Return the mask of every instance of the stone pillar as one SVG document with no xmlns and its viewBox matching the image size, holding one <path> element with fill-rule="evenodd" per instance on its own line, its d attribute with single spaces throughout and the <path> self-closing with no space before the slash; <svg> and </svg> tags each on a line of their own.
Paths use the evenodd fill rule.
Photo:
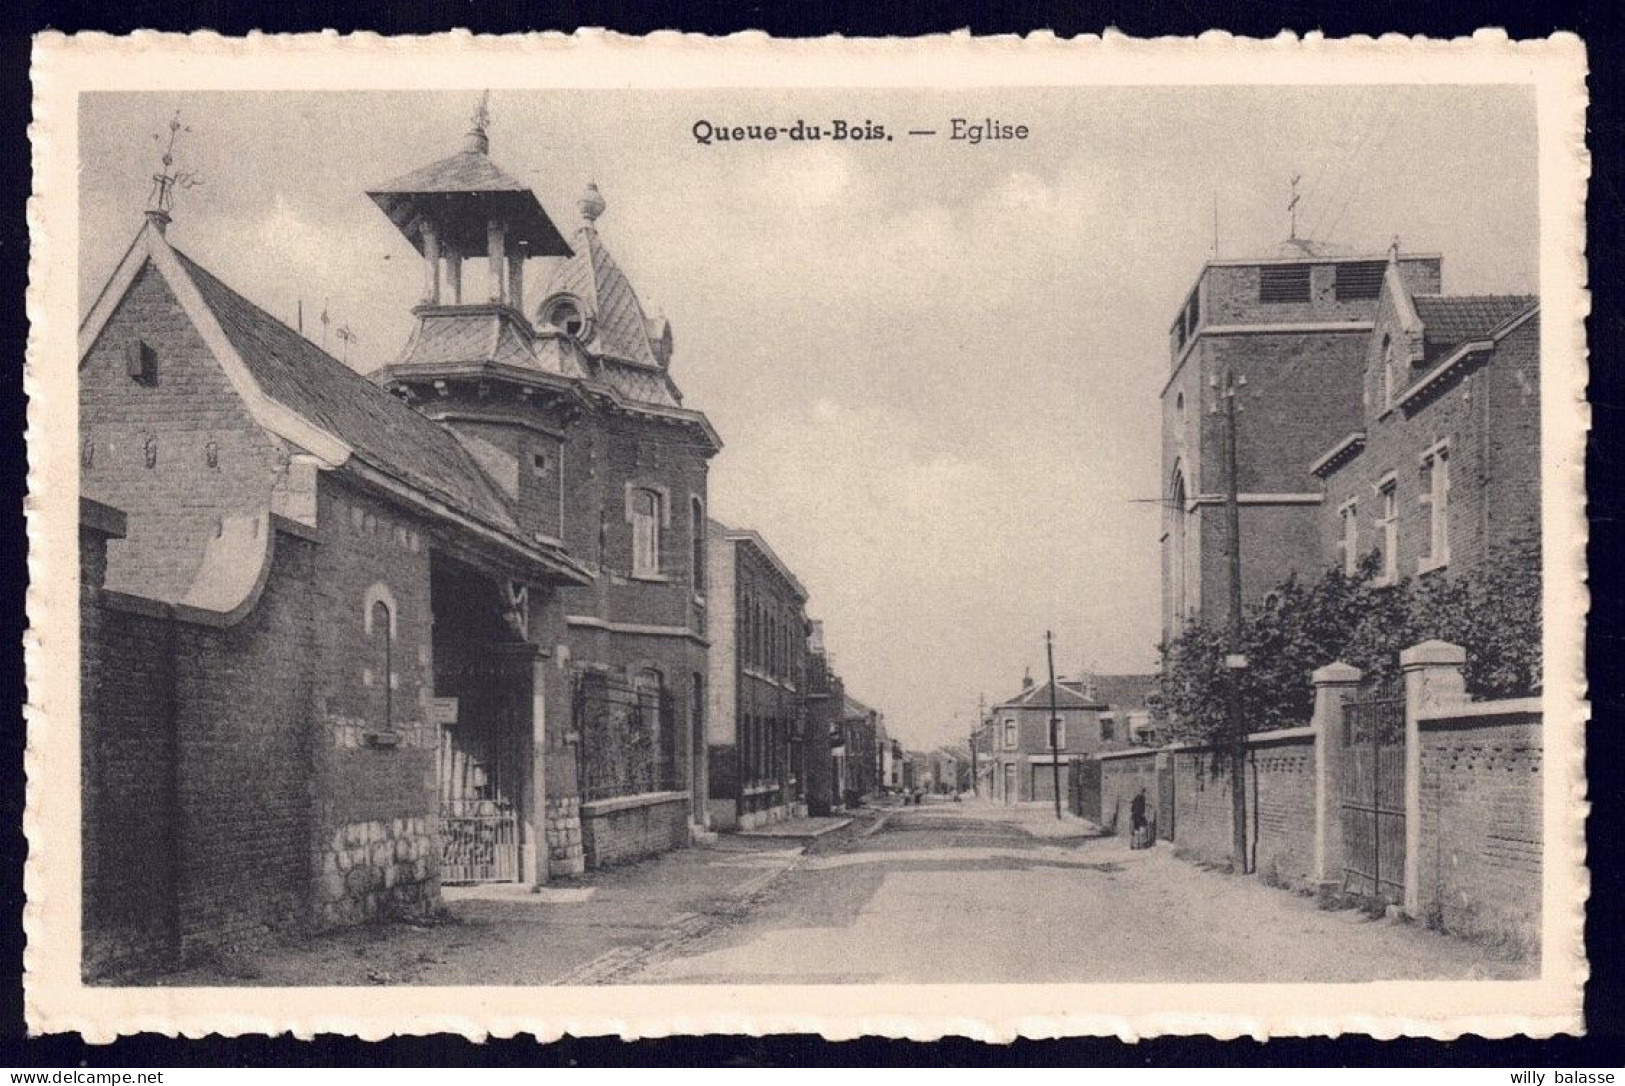
<svg viewBox="0 0 1625 1086">
<path fill-rule="evenodd" d="M 1313 715 L 1315 762 L 1314 791 L 1315 799 L 1314 876 L 1322 894 L 1340 889 L 1343 857 L 1341 800 L 1343 760 L 1344 701 L 1357 687 L 1362 677 L 1360 670 L 1341 662 L 1335 662 L 1313 671 L 1311 678 L 1315 691 Z"/>
<path fill-rule="evenodd" d="M 531 698 L 532 714 L 530 774 L 531 778 L 531 801 L 525 812 L 524 838 L 521 856 L 521 881 L 536 887 L 545 884 L 550 874 L 551 853 L 547 780 L 548 739 L 546 707 L 548 660 L 538 654 L 531 663 Z"/>
<path fill-rule="evenodd" d="M 523 255 L 518 253 L 508 255 L 508 286 L 507 299 L 509 306 L 523 313 L 524 308 L 524 290 L 523 281 L 524 259 Z"/>
<path fill-rule="evenodd" d="M 448 249 L 445 253 L 447 284 L 451 292 L 453 304 L 462 304 L 462 255 L 454 249 Z"/>
<path fill-rule="evenodd" d="M 439 265 L 441 256 L 437 231 L 433 223 L 426 222 L 422 228 L 425 280 L 422 302 L 432 305 L 440 304 L 440 284 Z"/>
<path fill-rule="evenodd" d="M 487 241 L 490 287 L 490 302 L 501 303 L 505 300 L 507 271 L 506 236 L 506 224 L 500 220 L 493 219 L 488 222 Z"/>
<path fill-rule="evenodd" d="M 1462 647 L 1438 640 L 1430 640 L 1404 650 L 1400 655 L 1405 690 L 1406 840 L 1404 910 L 1414 918 L 1420 916 L 1421 788 L 1421 748 L 1419 723 L 1423 714 L 1433 708 L 1456 704 L 1466 700 L 1463 670 L 1467 655 Z"/>
</svg>

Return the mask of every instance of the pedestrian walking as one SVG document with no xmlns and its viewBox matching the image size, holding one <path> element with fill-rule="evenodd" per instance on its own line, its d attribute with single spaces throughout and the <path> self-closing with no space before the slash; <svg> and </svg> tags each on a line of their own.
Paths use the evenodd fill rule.
<svg viewBox="0 0 1625 1086">
<path fill-rule="evenodd" d="M 1150 846 L 1147 816 L 1147 803 L 1145 789 L 1141 788 L 1131 802 L 1130 812 L 1131 816 L 1131 849 L 1142 849 Z"/>
</svg>

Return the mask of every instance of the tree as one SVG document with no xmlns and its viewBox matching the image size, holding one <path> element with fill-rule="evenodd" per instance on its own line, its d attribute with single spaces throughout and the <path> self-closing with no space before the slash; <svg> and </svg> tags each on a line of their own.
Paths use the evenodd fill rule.
<svg viewBox="0 0 1625 1086">
<path fill-rule="evenodd" d="M 1467 652 L 1466 682 L 1469 694 L 1477 698 L 1522 697 L 1541 686 L 1541 580 L 1538 542 L 1522 541 L 1499 553 L 1487 568 L 1450 577 L 1439 571 L 1391 585 L 1380 583 L 1377 556 L 1369 554 L 1352 575 L 1333 568 L 1311 582 L 1291 577 L 1246 611 L 1242 647 L 1250 665 L 1241 675 L 1243 710 L 1251 732 L 1306 725 L 1314 709 L 1310 672 L 1334 660 L 1352 664 L 1376 682 L 1397 679 L 1399 652 L 1411 645 L 1434 638 L 1460 644 Z M 1160 729 L 1180 740 L 1217 744 L 1226 737 L 1224 657 L 1227 641 L 1224 629 L 1195 620 L 1161 649 L 1162 661 L 1159 695 L 1151 709 Z"/>
</svg>

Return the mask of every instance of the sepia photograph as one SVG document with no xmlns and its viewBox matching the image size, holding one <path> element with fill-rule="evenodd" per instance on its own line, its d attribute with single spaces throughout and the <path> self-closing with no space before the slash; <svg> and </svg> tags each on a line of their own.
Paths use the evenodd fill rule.
<svg viewBox="0 0 1625 1086">
<path fill-rule="evenodd" d="M 63 389 L 29 435 L 65 451 L 53 494 L 78 541 L 52 558 L 53 610 L 78 647 L 34 657 L 70 684 L 50 708 L 51 768 L 78 823 L 45 821 L 43 860 L 79 906 L 32 916 L 76 955 L 68 987 L 132 1010 L 198 988 L 220 1009 L 271 990 L 390 992 L 407 1007 L 433 989 L 675 989 L 702 1020 L 736 989 L 922 986 L 1118 986 L 1140 992 L 1213 990 L 1230 1012 L 1261 1015 L 1248 992 L 1313 985 L 1381 1012 L 1395 986 L 1451 984 L 1439 1015 L 1472 1013 L 1506 982 L 1555 985 L 1577 968 L 1581 581 L 1579 265 L 1552 280 L 1580 211 L 1551 171 L 1549 87 L 1525 77 L 1432 80 L 1419 53 L 1384 78 L 1272 80 L 632 85 L 462 70 L 457 79 L 80 87 L 40 118 L 69 183 L 52 290 L 76 306 L 77 362 L 34 354 Z M 1559 985 L 1525 1011 L 1572 1021 L 1578 990 Z M 1574 42 L 1552 67 L 1579 81 L 1584 57 Z"/>
</svg>

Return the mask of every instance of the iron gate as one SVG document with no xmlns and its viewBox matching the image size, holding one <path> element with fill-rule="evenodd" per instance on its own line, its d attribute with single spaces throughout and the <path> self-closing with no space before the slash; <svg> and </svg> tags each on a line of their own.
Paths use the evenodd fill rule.
<svg viewBox="0 0 1625 1086">
<path fill-rule="evenodd" d="M 446 884 L 519 881 L 520 876 L 519 806 L 524 787 L 523 776 L 528 761 L 529 701 L 529 658 L 491 647 L 478 659 L 463 663 L 449 688 L 460 691 L 457 719 L 441 726 L 438 757 L 441 839 L 441 881 Z"/>
<path fill-rule="evenodd" d="M 1344 889 L 1355 894 L 1397 903 L 1403 900 L 1406 843 L 1405 786 L 1406 782 L 1405 705 L 1403 694 L 1393 685 L 1384 685 L 1344 701 L 1342 807 Z"/>
</svg>

